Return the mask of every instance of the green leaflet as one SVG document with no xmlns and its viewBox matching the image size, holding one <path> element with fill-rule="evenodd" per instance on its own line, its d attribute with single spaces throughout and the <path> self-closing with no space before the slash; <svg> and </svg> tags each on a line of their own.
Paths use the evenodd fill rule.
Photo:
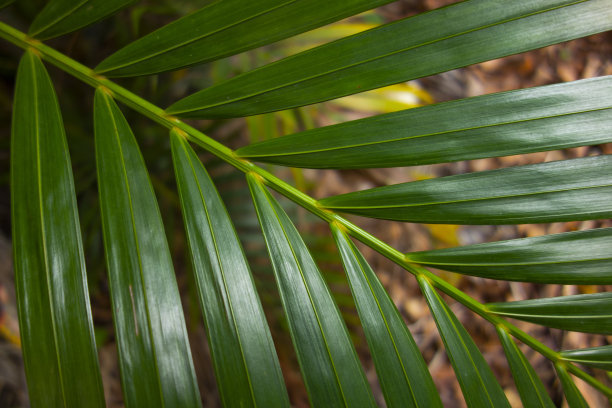
<svg viewBox="0 0 612 408">
<path fill-rule="evenodd" d="M 468 407 L 480 408 L 485 407 L 497 408 L 510 406 L 502 389 L 482 355 L 465 329 L 450 309 L 424 276 L 419 276 L 418 280 L 423 293 L 428 303 L 445 346 L 449 358 L 454 369 Z"/>
<path fill-rule="evenodd" d="M 327 198 L 320 201 L 321 206 L 329 209 L 368 217 L 401 221 L 452 224 L 509 224 L 565 221 L 610 218 L 612 214 L 612 181 L 609 176 L 612 172 L 612 155 L 599 156 L 560 161 L 458 175 L 381 187 Z"/>
<path fill-rule="evenodd" d="M 66 34 L 86 26 L 115 13 L 121 9 L 133 3 L 138 0 L 51 0 L 36 17 L 29 30 L 29 35 L 38 39 L 44 40 Z"/>
<path fill-rule="evenodd" d="M 340 1 L 314 0 L 259 0 L 255 1 L 233 0 L 222 0 L 213 3 L 189 15 L 179 19 L 132 43 L 110 56 L 97 66 L 96 71 L 110 77 L 144 75 L 173 70 L 215 60 L 277 41 L 390 2 L 394 0 L 344 0 Z"/>
<path fill-rule="evenodd" d="M 128 124 L 118 107 L 104 89 L 98 89 L 95 96 L 94 109 L 95 139 L 101 214 L 118 348 L 124 397 L 127 407 L 197 407 L 201 406 L 180 300 L 172 264 L 158 207 L 139 148 Z"/>
<path fill-rule="evenodd" d="M 494 314 L 526 321 L 549 327 L 567 330 L 591 333 L 612 334 L 612 292 L 604 292 L 595 294 L 566 296 L 501 303 L 493 303 L 487 305 L 488 310 Z"/>
<path fill-rule="evenodd" d="M 514 281 L 569 284 L 612 284 L 612 255 L 610 251 L 612 247 L 612 228 L 596 229 L 556 234 L 530 238 L 517 239 L 436 250 L 410 253 L 405 256 L 412 262 L 474 276 Z"/>
<path fill-rule="evenodd" d="M 483 61 L 493 59 L 612 29 L 612 10 L 608 0 L 538 0 L 509 2 L 505 0 L 470 0 L 405 19 L 330 43 L 249 72 L 222 83 L 200 91 L 170 106 L 166 112 L 184 117 L 213 118 L 245 116 L 306 105 L 442 72 Z"/>
<path fill-rule="evenodd" d="M 388 407 L 442 407 L 442 403 L 425 362 L 413 338 L 393 302 L 364 258 L 345 233 L 332 223 L 332 231 L 341 255 L 358 312 L 371 352 L 379 379 Z"/>
<path fill-rule="evenodd" d="M 523 404 L 525 408 L 554 408 L 555 406 L 546 391 L 546 389 L 533 368 L 524 355 L 510 336 L 503 328 L 497 326 L 497 331 L 508 361 L 515 383 L 520 395 Z"/>
<path fill-rule="evenodd" d="M 556 364 L 555 367 L 556 370 L 562 385 L 563 389 L 569 408 L 589 408 L 586 402 L 567 371 L 566 371 L 565 367 L 559 364 Z"/>
<path fill-rule="evenodd" d="M 11 155 L 11 200 L 15 275 L 21 336 L 30 401 L 33 406 L 60 407 L 105 406 L 92 325 L 82 244 L 70 159 L 59 104 L 48 74 L 38 56 L 33 51 L 27 51 L 20 62 L 17 75 L 12 122 Z"/>
<path fill-rule="evenodd" d="M 561 84 L 481 96 L 407 110 L 305 131 L 280 138 L 272 139 L 241 148 L 236 153 L 243 158 L 295 167 L 320 168 L 375 168 L 419 165 L 518 154 L 586 145 L 593 145 L 612 141 L 609 130 L 612 125 L 612 76 Z"/>
<path fill-rule="evenodd" d="M 0 0 L 0 9 L 5 7 L 13 3 L 16 0 Z"/>
<path fill-rule="evenodd" d="M 202 310 L 205 317 L 210 347 L 223 406 L 228 407 L 289 407 L 289 401 L 276 353 L 264 314 L 253 281 L 248 265 L 230 219 L 213 183 L 193 150 L 181 134 L 174 130 L 171 134 L 172 153 L 179 193 Z"/>
<path fill-rule="evenodd" d="M 292 222 L 281 207 L 254 174 L 249 174 L 247 178 L 272 262 L 277 283 L 289 325 L 293 341 L 312 407 L 374 407 L 375 403 L 368 384 L 345 325 L 326 285 L 313 259 Z"/>
<path fill-rule="evenodd" d="M 609 371 L 612 371 L 612 345 L 607 345 L 607 346 L 561 351 L 561 356 L 564 360 L 578 363 L 589 366 L 595 367 Z"/>
</svg>

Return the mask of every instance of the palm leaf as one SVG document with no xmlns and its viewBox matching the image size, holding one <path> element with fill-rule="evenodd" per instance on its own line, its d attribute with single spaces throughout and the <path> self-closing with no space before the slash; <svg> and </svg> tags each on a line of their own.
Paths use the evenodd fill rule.
<svg viewBox="0 0 612 408">
<path fill-rule="evenodd" d="M 254 175 L 248 175 L 249 185 L 274 269 L 276 279 L 292 337 L 312 406 L 346 407 L 359 406 L 375 406 L 373 397 L 342 318 L 318 269 L 299 234 L 282 208 Z"/>
<path fill-rule="evenodd" d="M 29 34 L 33 37 L 44 40 L 66 34 L 91 24 L 107 16 L 115 13 L 121 9 L 135 2 L 137 0 L 51 0 L 41 12 L 37 16 L 30 27 Z"/>
<path fill-rule="evenodd" d="M 594 294 L 565 296 L 552 298 L 536 299 L 503 303 L 493 303 L 487 305 L 488 310 L 496 315 L 514 318 L 539 324 L 544 326 L 574 331 L 593 333 L 612 334 L 612 291 Z"/>
<path fill-rule="evenodd" d="M 183 117 L 215 118 L 245 116 L 306 105 L 438 73 L 471 64 L 505 56 L 612 29 L 612 10 L 608 0 L 543 0 L 509 3 L 503 0 L 471 0 L 389 24 L 324 45 L 241 75 L 228 81 L 203 90 L 172 105 L 167 111 L 171 114 Z"/>
<path fill-rule="evenodd" d="M 177 69 L 218 59 L 277 41 L 387 3 L 394 0 L 344 0 L 340 2 L 331 2 L 324 0 L 262 0 L 246 2 L 239 0 L 226 0 L 215 2 L 156 31 L 130 44 L 109 57 L 99 64 L 96 71 L 110 77 L 144 75 Z"/>
<path fill-rule="evenodd" d="M 203 312 L 206 318 L 210 346 L 221 396 L 224 406 L 288 407 L 289 402 L 273 343 L 255 288 L 248 265 L 226 210 L 211 180 L 195 153 L 189 146 L 182 134 L 175 130 L 171 134 L 172 152 L 180 198 Z"/>
<path fill-rule="evenodd" d="M 327 198 L 319 202 L 326 209 L 369 217 L 401 221 L 453 224 L 509 224 L 584 220 L 612 217 L 610 202 L 612 195 L 612 184 L 608 175 L 612 169 L 612 155 L 600 156 L 538 164 L 458 175 L 381 187 Z"/>
<path fill-rule="evenodd" d="M 179 295 L 161 218 L 143 160 L 129 125 L 105 89 L 97 89 L 94 107 L 96 154 L 102 221 L 115 323 L 124 396 L 127 406 L 160 406 L 193 407 L 201 406 Z"/>
<path fill-rule="evenodd" d="M 558 364 L 555 367 L 563 388 L 564 393 L 567 401 L 570 408 L 588 408 L 588 405 L 584 398 L 567 372 L 565 368 L 562 365 Z"/>
<path fill-rule="evenodd" d="M 612 371 L 612 345 L 608 345 L 606 346 L 562 351 L 561 354 L 562 359 L 569 361 L 610 371 Z"/>
<path fill-rule="evenodd" d="M 589 230 L 555 234 L 537 237 L 510 240 L 428 251 L 416 252 L 407 254 L 407 258 L 413 262 L 455 272 L 494 279 L 529 282 L 571 284 L 612 284 L 612 277 L 609 272 L 612 265 L 612 257 L 609 250 L 612 245 L 612 228 L 602 228 Z"/>
<path fill-rule="evenodd" d="M 402 111 L 310 130 L 254 144 L 237 150 L 237 154 L 244 158 L 294 167 L 321 168 L 377 168 L 428 164 L 526 153 L 610 142 L 612 138 L 608 130 L 612 124 L 612 96 L 612 76 L 482 96 Z"/>
<path fill-rule="evenodd" d="M 104 398 L 94 339 L 80 229 L 70 159 L 58 101 L 48 74 L 38 56 L 32 51 L 27 51 L 18 68 L 14 103 L 11 148 L 11 192 L 15 279 L 25 366 L 31 403 L 35 406 L 64 407 L 80 407 L 85 404 L 95 407 L 104 407 Z"/>
<path fill-rule="evenodd" d="M 332 231 L 341 254 L 355 302 L 374 361 L 386 402 L 388 407 L 441 407 L 442 404 L 428 369 L 413 338 L 389 296 L 376 276 L 361 254 L 345 233 L 337 225 L 332 225 Z"/>
</svg>

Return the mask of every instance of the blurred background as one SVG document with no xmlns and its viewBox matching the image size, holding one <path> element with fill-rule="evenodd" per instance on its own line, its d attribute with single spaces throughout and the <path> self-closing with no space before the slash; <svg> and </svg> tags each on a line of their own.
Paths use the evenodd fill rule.
<svg viewBox="0 0 612 408">
<path fill-rule="evenodd" d="M 612 74 L 612 33 L 607 33 L 489 62 L 316 105 L 242 119 L 191 121 L 195 128 L 233 148 L 311 128 L 464 97 Z M 73 166 L 86 258 L 94 324 L 107 403 L 111 407 L 123 407 L 107 277 L 103 253 L 95 169 L 92 114 L 93 90 L 53 67 L 48 67 L 60 100 Z M 266 47 L 204 65 L 161 75 L 117 80 L 123 86 L 163 108 L 193 92 L 259 66 L 309 48 L 395 20 L 453 3 L 449 0 L 403 0 Z M 220 406 L 185 239 L 170 154 L 167 130 L 130 110 L 122 108 L 140 144 L 160 206 L 182 296 L 201 393 L 206 407 Z M 9 156 L 11 109 L 15 72 L 22 50 L 0 41 L 0 407 L 28 407 L 28 401 L 21 356 L 13 280 L 10 215 Z M 202 150 L 200 156 L 215 181 L 235 223 L 249 260 L 274 338 L 292 403 L 296 408 L 309 406 L 295 357 L 261 233 L 242 174 Z M 266 165 L 269 170 L 316 198 L 383 185 L 454 174 L 612 152 L 612 144 L 532 154 L 417 167 L 344 171 L 287 169 Z M 144 0 L 108 19 L 80 31 L 48 42 L 52 47 L 91 67 L 124 45 L 185 14 L 197 10 L 211 0 Z M 415 278 L 397 266 L 363 246 L 361 248 L 405 319 L 426 360 L 446 407 L 464 407 L 461 392 Z M 350 219 L 380 239 L 405 252 L 610 226 L 611 220 L 495 227 L 405 224 L 354 217 Z M 334 243 L 326 224 L 284 199 L 283 205 L 299 228 L 327 280 L 346 321 L 380 406 L 385 406 L 372 363 Z M 516 300 L 612 290 L 612 287 L 541 285 L 489 280 L 436 271 L 441 277 L 482 302 Z M 493 327 L 450 299 L 449 304 L 476 341 L 497 376 L 513 406 L 520 406 L 520 400 Z M 612 343 L 612 338 L 550 329 L 518 322 L 518 326 L 553 349 L 591 347 Z M 25 31 L 37 12 L 44 6 L 46 0 L 20 0 L 0 13 L 0 19 Z M 554 400 L 561 407 L 562 393 L 551 365 L 544 357 L 523 348 Z M 609 403 L 578 379 L 578 385 L 592 407 L 609 407 Z M 601 371 L 594 373 L 602 382 L 612 383 Z"/>
</svg>

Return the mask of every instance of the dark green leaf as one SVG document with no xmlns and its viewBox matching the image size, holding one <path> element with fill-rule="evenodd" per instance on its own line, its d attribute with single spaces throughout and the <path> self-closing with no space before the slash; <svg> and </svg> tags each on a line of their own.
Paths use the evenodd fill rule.
<svg viewBox="0 0 612 408">
<path fill-rule="evenodd" d="M 602 228 L 589 230 L 556 234 L 536 237 L 495 242 L 444 249 L 411 253 L 406 255 L 409 261 L 464 274 L 502 280 L 547 283 L 574 284 L 612 284 L 612 252 L 612 228 Z"/>
<path fill-rule="evenodd" d="M 561 357 L 565 360 L 574 362 L 589 366 L 600 368 L 608 371 L 612 371 L 612 345 L 607 345 L 607 346 L 561 351 Z"/>
<path fill-rule="evenodd" d="M 364 258 L 345 233 L 332 223 L 332 230 L 340 251 L 360 319 L 368 342 L 385 399 L 388 407 L 442 407 L 441 401 L 426 364 L 413 338 L 393 302 Z"/>
<path fill-rule="evenodd" d="M 612 76 L 569 83 L 482 96 L 422 107 L 311 130 L 254 144 L 237 150 L 239 156 L 253 160 L 297 167 L 320 168 L 374 168 L 419 165 L 517 154 L 587 145 L 593 145 L 612 141 L 612 134 L 608 131 L 612 125 Z"/>
<path fill-rule="evenodd" d="M 272 262 L 277 283 L 293 341 L 311 403 L 315 407 L 374 407 L 375 403 L 368 384 L 345 325 L 326 285 L 313 259 L 295 227 L 284 211 L 255 175 L 249 174 L 247 178 Z"/>
<path fill-rule="evenodd" d="M 556 364 L 555 367 L 563 388 L 564 393 L 567 401 L 570 408 L 590 408 L 576 386 L 569 374 L 563 366 L 559 364 Z"/>
<path fill-rule="evenodd" d="M 104 398 L 94 339 L 80 229 L 70 159 L 59 105 L 50 79 L 41 61 L 32 51 L 28 51 L 21 60 L 17 75 L 13 115 L 11 149 L 11 199 L 15 277 L 19 311 L 20 330 L 30 401 L 33 406 L 58 407 L 105 407 Z"/>
<path fill-rule="evenodd" d="M 609 176 L 612 172 L 612 155 L 560 161 L 458 175 L 381 187 L 332 197 L 319 201 L 324 208 L 368 217 L 402 221 L 451 224 L 508 224 L 586 220 L 612 217 L 612 180 Z"/>
<path fill-rule="evenodd" d="M 5 7 L 13 3 L 16 0 L 0 0 L 0 9 Z"/>
<path fill-rule="evenodd" d="M 497 58 L 612 29 L 612 9 L 608 0 L 538 0 L 509 2 L 505 0 L 471 0 L 402 20 L 315 48 L 239 76 L 228 81 L 203 90 L 176 103 L 168 109 L 169 113 L 187 117 L 212 118 L 246 116 L 319 102 L 445 71 L 475 63 Z"/>
<path fill-rule="evenodd" d="M 525 408 L 554 408 L 555 406 L 546 391 L 546 389 L 533 368 L 519 348 L 506 331 L 498 326 L 497 331 L 509 363 L 511 371 L 522 401 Z"/>
<path fill-rule="evenodd" d="M 501 303 L 495 303 L 487 305 L 489 311 L 498 315 L 531 322 L 550 327 L 574 331 L 593 333 L 612 334 L 612 292 L 605 292 L 596 294 L 566 296 Z"/>
<path fill-rule="evenodd" d="M 104 89 L 97 89 L 94 106 L 96 156 L 102 222 L 121 371 L 124 398 L 128 407 L 197 407 L 201 406 L 181 304 L 161 217 L 143 159 L 131 129 L 116 104 Z"/>
<path fill-rule="evenodd" d="M 255 1 L 233 0 L 224 0 L 215 2 L 190 15 L 184 17 L 130 44 L 109 57 L 97 67 L 96 71 L 110 77 L 143 75 L 178 69 L 196 64 L 215 60 L 277 41 L 387 3 L 394 0 L 346 0 L 340 1 L 314 0 L 259 0 Z"/>
<path fill-rule="evenodd" d="M 171 131 L 171 144 L 176 177 L 199 295 L 206 322 L 209 342 L 222 402 L 225 407 L 289 407 L 289 400 L 272 340 L 248 265 L 230 219 L 213 183 L 193 150 L 179 132 Z"/>
<path fill-rule="evenodd" d="M 450 309 L 425 277 L 418 277 L 419 283 L 428 303 L 447 351 L 448 356 L 454 369 L 468 407 L 488 407 L 497 408 L 510 406 L 502 389 L 482 355 L 465 329 Z"/>
<path fill-rule="evenodd" d="M 29 35 L 38 39 L 44 40 L 66 34 L 86 26 L 115 13 L 121 9 L 137 1 L 138 0 L 51 0 L 36 17 L 29 30 Z"/>
</svg>

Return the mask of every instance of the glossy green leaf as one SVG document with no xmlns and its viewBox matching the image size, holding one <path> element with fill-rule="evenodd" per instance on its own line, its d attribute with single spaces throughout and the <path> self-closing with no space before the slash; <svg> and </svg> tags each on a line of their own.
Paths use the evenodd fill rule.
<svg viewBox="0 0 612 408">
<path fill-rule="evenodd" d="M 198 92 L 172 105 L 167 112 L 184 117 L 213 118 L 245 116 L 306 105 L 442 72 L 475 63 L 497 58 L 612 29 L 612 9 L 608 0 L 538 0 L 509 2 L 505 0 L 470 0 L 392 23 L 324 45 L 252 71 Z"/>
<path fill-rule="evenodd" d="M 559 364 L 556 364 L 555 367 L 563 389 L 569 408 L 589 408 L 587 403 L 575 384 L 569 374 L 563 366 Z"/>
<path fill-rule="evenodd" d="M 178 188 L 200 300 L 205 318 L 211 352 L 222 402 L 224 407 L 289 407 L 289 401 L 280 367 L 266 320 L 253 281 L 249 268 L 231 221 L 214 185 L 194 151 L 179 132 L 171 131 L 172 152 Z"/>
<path fill-rule="evenodd" d="M 144 75 L 177 69 L 226 57 L 289 37 L 387 3 L 394 0 L 345 0 L 341 1 L 311 0 L 261 0 L 255 1 L 233 0 L 217 1 L 154 32 L 130 44 L 107 58 L 95 70 L 109 77 Z"/>
<path fill-rule="evenodd" d="M 13 3 L 16 0 L 0 0 L 0 9 L 5 7 Z"/>
<path fill-rule="evenodd" d="M 598 156 L 471 173 L 381 187 L 327 198 L 320 201 L 321 206 L 332 210 L 369 217 L 401 221 L 452 224 L 514 224 L 599 219 L 612 217 L 612 159 L 611 155 Z"/>
<path fill-rule="evenodd" d="M 497 327 L 497 331 L 508 361 L 516 386 L 521 398 L 524 408 L 554 408 L 555 406 L 547 392 L 545 387 L 533 368 L 516 344 L 509 335 L 503 328 Z"/>
<path fill-rule="evenodd" d="M 11 198 L 15 279 L 19 312 L 20 332 L 30 401 L 33 406 L 58 407 L 104 407 L 104 397 L 94 339 L 80 229 L 70 159 L 59 104 L 49 76 L 38 56 L 29 50 L 20 62 L 17 75 L 13 113 L 11 148 Z"/>
<path fill-rule="evenodd" d="M 381 386 L 388 407 L 442 407 L 441 401 L 426 364 L 414 340 L 395 305 L 362 255 L 344 232 L 332 223 L 332 231 L 339 249 L 359 316 L 365 333 Z"/>
<path fill-rule="evenodd" d="M 249 173 L 247 177 L 272 263 L 283 306 L 286 314 L 292 338 L 312 407 L 374 407 L 375 403 L 368 384 L 345 325 L 318 268 L 294 225 L 284 211 L 255 175 Z"/>
<path fill-rule="evenodd" d="M 319 168 L 374 168 L 419 165 L 525 153 L 612 142 L 612 134 L 608 131 L 612 125 L 612 76 L 608 76 L 562 84 L 481 96 L 402 111 L 310 130 L 240 148 L 236 154 L 247 159 L 296 167 Z"/>
<path fill-rule="evenodd" d="M 607 346 L 561 351 L 561 356 L 564 360 L 578 363 L 589 366 L 595 367 L 609 371 L 612 371 L 612 345 L 605 345 Z"/>
<path fill-rule="evenodd" d="M 201 406 L 179 293 L 161 218 L 153 190 L 139 149 L 131 129 L 118 107 L 104 89 L 98 89 L 95 96 L 94 113 L 96 156 L 102 223 L 122 381 L 125 402 L 127 407 L 197 407 Z"/>
<path fill-rule="evenodd" d="M 137 1 L 138 0 L 51 0 L 47 4 L 37 16 L 33 22 L 29 30 L 29 35 L 38 39 L 44 40 L 66 34 L 86 26 L 115 13 L 121 9 Z"/>
<path fill-rule="evenodd" d="M 406 255 L 408 261 L 469 275 L 495 279 L 529 282 L 569 284 L 612 284 L 612 252 L 612 228 L 596 229 L 517 239 L 435 250 L 410 253 Z"/>
<path fill-rule="evenodd" d="M 484 358 L 465 329 L 448 306 L 431 285 L 427 279 L 422 276 L 418 278 L 420 286 L 427 301 L 435 321 L 462 390 L 467 406 L 476 408 L 485 407 L 511 407 L 502 389 Z"/>
<path fill-rule="evenodd" d="M 494 314 L 526 321 L 550 327 L 573 331 L 592 333 L 612 334 L 612 292 L 605 292 L 596 294 L 564 296 L 560 297 L 526 300 L 504 303 L 493 303 L 487 305 L 488 310 Z"/>
</svg>

